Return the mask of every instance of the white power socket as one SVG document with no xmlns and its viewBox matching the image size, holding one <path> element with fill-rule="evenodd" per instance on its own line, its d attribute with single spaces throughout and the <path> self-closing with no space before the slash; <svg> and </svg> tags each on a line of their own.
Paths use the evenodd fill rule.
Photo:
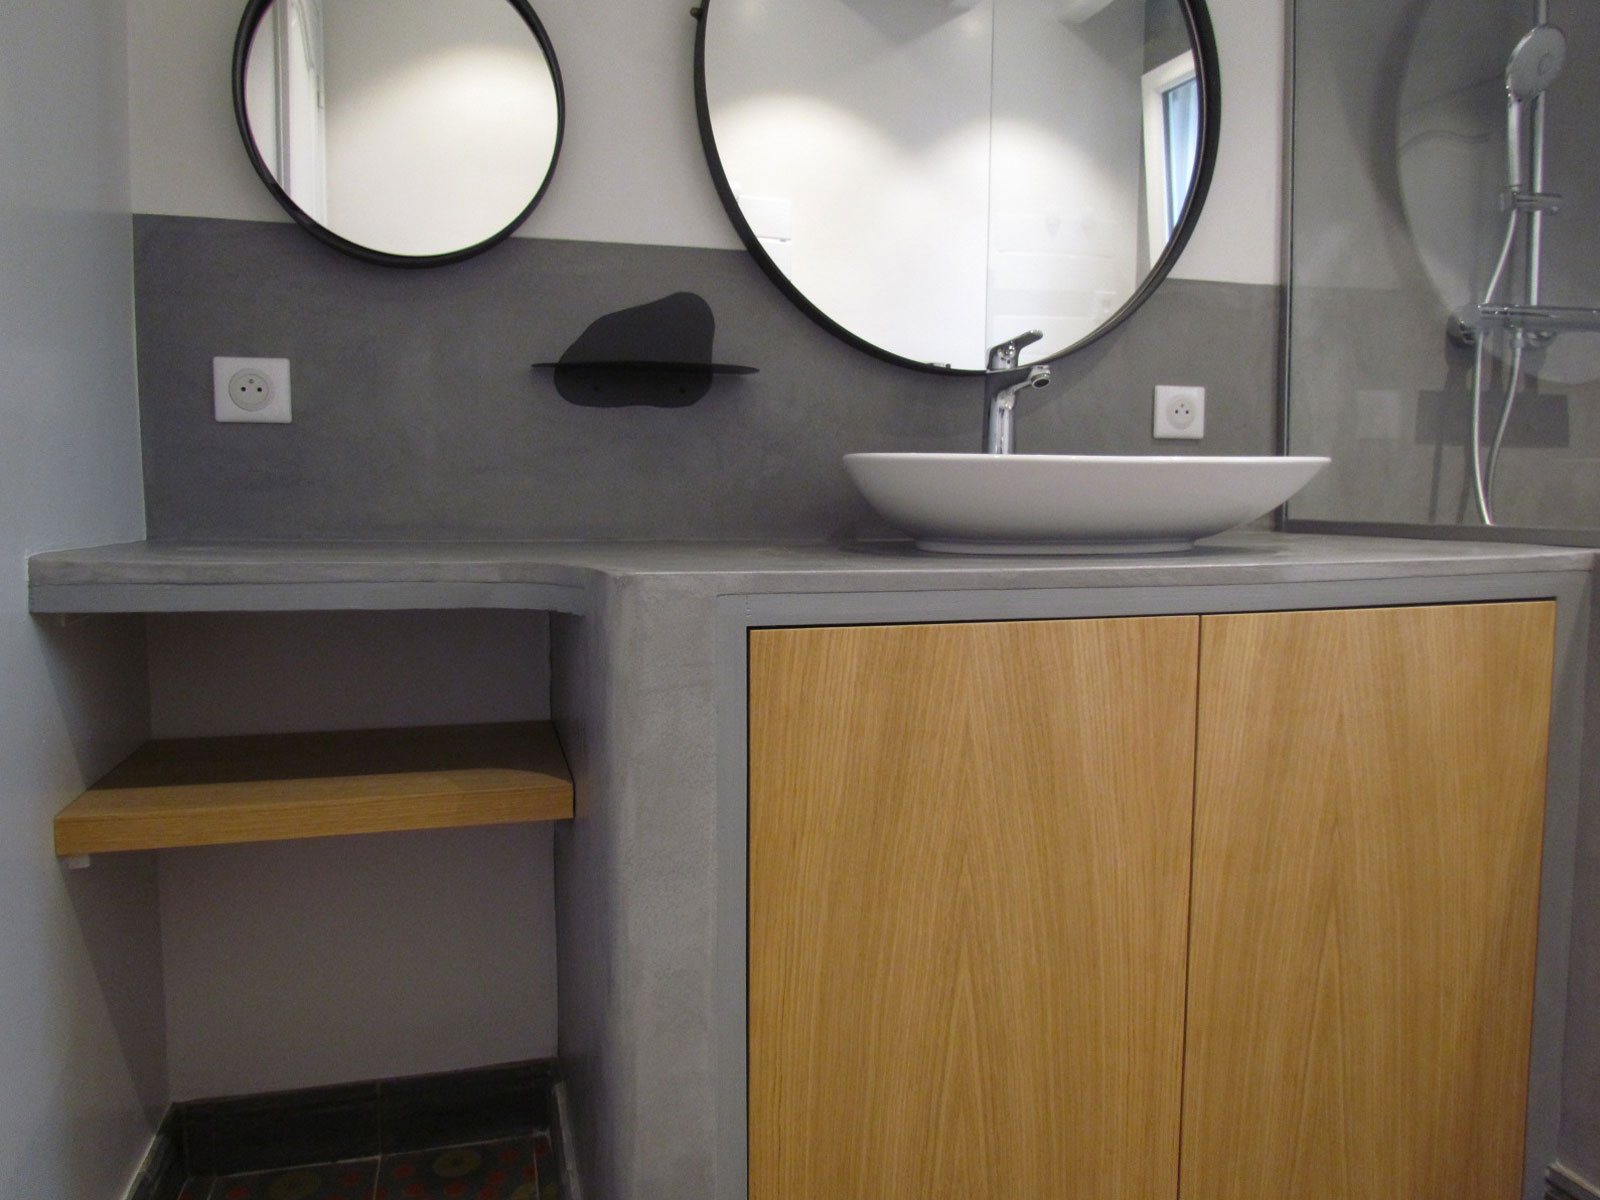
<svg viewBox="0 0 1600 1200">
<path fill-rule="evenodd" d="M 1205 415 L 1205 388 L 1198 386 L 1157 385 L 1154 390 L 1153 437 L 1157 439 L 1187 439 L 1198 440 L 1204 437 Z"/>
<path fill-rule="evenodd" d="M 246 422 L 289 423 L 292 419 L 289 360 L 282 358 L 255 358 L 215 357 L 213 361 L 214 415 L 217 422 Z"/>
</svg>

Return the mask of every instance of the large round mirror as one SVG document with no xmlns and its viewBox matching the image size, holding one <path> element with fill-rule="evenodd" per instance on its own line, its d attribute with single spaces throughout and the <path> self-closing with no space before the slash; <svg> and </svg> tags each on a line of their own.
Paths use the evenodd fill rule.
<svg viewBox="0 0 1600 1200">
<path fill-rule="evenodd" d="M 234 47 L 233 85 L 236 116 L 251 160 L 273 194 L 294 218 L 317 237 L 359 258 L 397 265 L 430 265 L 451 262 L 485 250 L 510 234 L 540 199 L 553 172 L 563 133 L 563 98 L 559 71 L 548 36 L 524 0 L 249 0 Z"/>
<path fill-rule="evenodd" d="M 986 370 L 992 348 L 1035 329 L 1043 334 L 1020 355 L 1022 364 L 1058 357 L 1100 335 L 1131 313 L 1166 274 L 1198 218 L 1215 156 L 1220 92 L 1214 43 L 1202 0 L 776 0 L 703 0 L 696 65 L 701 130 L 713 176 L 741 237 L 771 277 L 806 313 L 843 338 L 880 357 L 922 369 L 962 373 Z"/>
</svg>

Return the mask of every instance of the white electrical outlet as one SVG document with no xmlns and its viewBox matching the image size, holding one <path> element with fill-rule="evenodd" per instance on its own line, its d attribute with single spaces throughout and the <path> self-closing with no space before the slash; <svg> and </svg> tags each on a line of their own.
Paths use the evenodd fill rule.
<svg viewBox="0 0 1600 1200">
<path fill-rule="evenodd" d="M 217 422 L 251 422 L 288 423 L 292 421 L 289 360 L 282 358 L 255 358 L 215 357 L 213 361 L 214 415 Z"/>
<path fill-rule="evenodd" d="M 1155 390 L 1153 422 L 1153 437 L 1157 439 L 1201 439 L 1204 435 L 1205 413 L 1205 387 L 1194 386 L 1156 385 Z"/>
</svg>

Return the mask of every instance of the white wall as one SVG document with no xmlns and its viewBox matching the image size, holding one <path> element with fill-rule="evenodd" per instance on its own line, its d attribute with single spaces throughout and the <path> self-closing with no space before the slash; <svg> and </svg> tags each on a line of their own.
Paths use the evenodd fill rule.
<svg viewBox="0 0 1600 1200">
<path fill-rule="evenodd" d="M 549 32 L 562 68 L 567 98 L 566 144 L 550 192 L 520 231 L 527 236 L 704 247 L 739 246 L 709 179 L 696 127 L 692 79 L 695 25 L 683 0 L 536 0 L 534 7 Z M 233 122 L 229 77 L 232 41 L 242 4 L 227 0 L 129 0 L 134 210 L 138 212 L 285 221 L 250 168 Z M 1223 142 L 1212 194 L 1199 228 L 1174 273 L 1180 277 L 1246 283 L 1278 282 L 1285 0 L 1209 0 L 1219 42 L 1224 88 Z"/>
<path fill-rule="evenodd" d="M 160 882 L 171 1089 L 177 1101 L 450 1070 L 556 1055 L 552 826 L 543 824 L 346 837 L 161 852 Z"/>
<path fill-rule="evenodd" d="M 105 1200 L 123 1190 L 165 1101 L 154 863 L 150 856 L 127 856 L 83 872 L 64 872 L 51 855 L 50 824 L 55 811 L 142 737 L 144 706 L 142 640 L 136 622 L 100 617 L 60 630 L 27 614 L 25 559 L 31 551 L 141 537 L 143 526 L 133 355 L 124 14 L 120 0 L 60 0 L 0 6 L 0 781 L 0 1195 Z"/>
</svg>

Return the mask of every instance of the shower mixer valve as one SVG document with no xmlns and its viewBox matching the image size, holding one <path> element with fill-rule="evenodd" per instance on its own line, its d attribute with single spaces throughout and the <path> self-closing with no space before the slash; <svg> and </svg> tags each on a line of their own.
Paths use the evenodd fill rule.
<svg viewBox="0 0 1600 1200">
<path fill-rule="evenodd" d="M 1559 212 L 1563 197 L 1559 193 L 1545 192 L 1533 192 L 1514 189 L 1508 189 L 1502 195 L 1502 211 L 1553 213 Z"/>
</svg>

